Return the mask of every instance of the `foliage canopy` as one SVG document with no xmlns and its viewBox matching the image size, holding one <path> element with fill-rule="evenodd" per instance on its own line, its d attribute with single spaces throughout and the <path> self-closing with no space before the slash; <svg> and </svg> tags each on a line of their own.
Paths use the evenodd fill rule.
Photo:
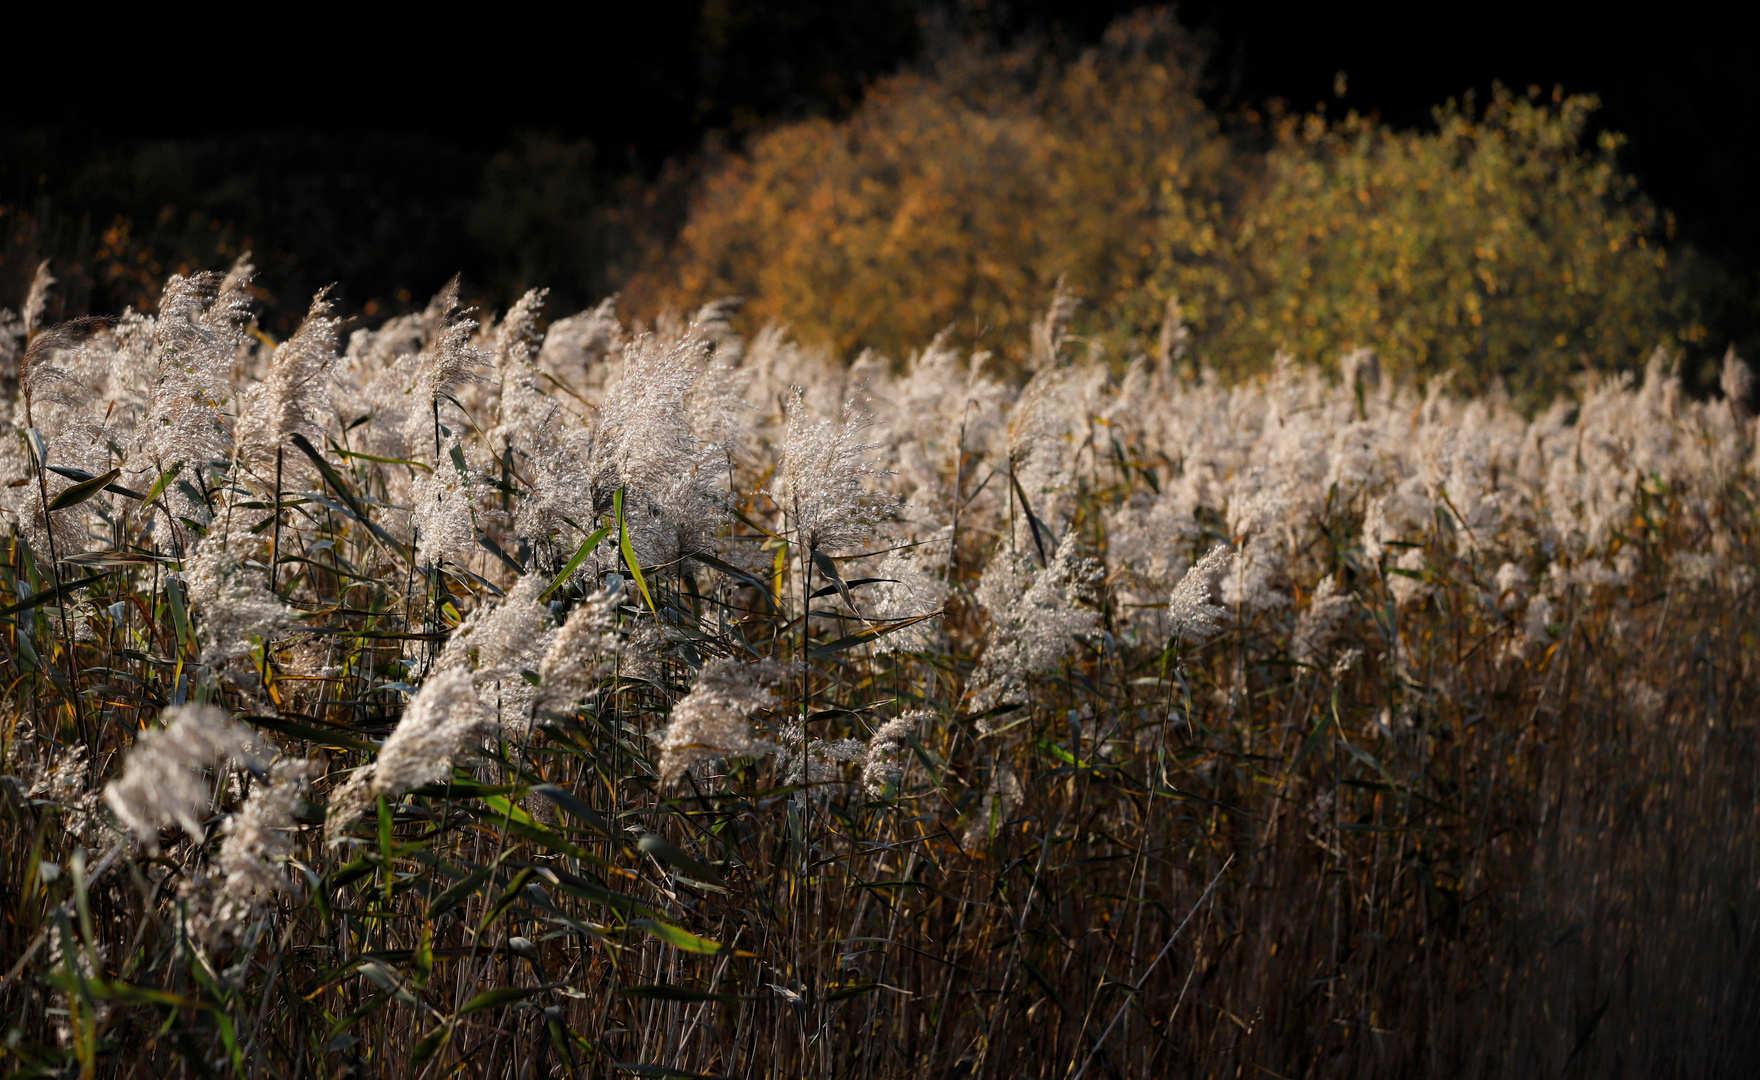
<svg viewBox="0 0 1760 1080">
<path fill-rule="evenodd" d="M 1348 349 L 1376 348 L 1389 370 L 1420 375 L 1454 370 L 1474 386 L 1500 379 L 1543 395 L 1582 364 L 1629 366 L 1662 341 L 1697 339 L 1672 282 L 1664 220 L 1616 165 L 1617 135 L 1584 148 L 1594 97 L 1496 92 L 1487 106 L 1452 101 L 1436 110 L 1434 131 L 1397 131 L 1360 114 L 1275 117 L 1234 138 L 1197 97 L 1201 53 L 1170 19 L 1142 13 L 1116 23 L 1101 45 L 1063 66 L 1036 51 L 957 50 L 927 71 L 881 81 L 848 120 L 791 123 L 762 136 L 705 181 L 672 253 L 628 290 L 638 311 L 742 295 L 754 324 L 778 319 L 848 355 L 868 346 L 897 357 L 949 324 L 983 344 L 1017 341 L 1061 280 L 1090 303 L 1082 329 L 1124 349 L 1153 350 L 1171 300 L 1191 327 L 1196 360 L 1238 373 L 1263 368 L 1278 350 L 1326 364 Z"/>
</svg>

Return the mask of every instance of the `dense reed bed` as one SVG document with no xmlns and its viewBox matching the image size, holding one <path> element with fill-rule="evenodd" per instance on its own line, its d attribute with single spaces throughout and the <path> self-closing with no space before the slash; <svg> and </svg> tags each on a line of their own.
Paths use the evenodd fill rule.
<svg viewBox="0 0 1760 1080">
<path fill-rule="evenodd" d="M 864 1077 L 1739 1075 L 1755 1067 L 1760 916 L 1755 635 L 1756 458 L 1748 369 L 1731 356 L 1719 398 L 1689 400 L 1660 352 L 1639 375 L 1585 375 L 1571 397 L 1529 417 L 1503 399 L 1385 381 L 1369 353 L 1277 363 L 1240 386 L 1207 377 L 1171 319 L 1157 355 L 1108 359 L 1066 338 L 1063 298 L 1032 330 L 1030 382 L 1004 383 L 939 339 L 898 365 L 870 355 L 841 366 L 770 329 L 742 341 L 721 304 L 641 331 L 610 306 L 552 321 L 536 292 L 499 317 L 461 310 L 454 286 L 422 312 L 347 333 L 321 295 L 297 333 L 277 343 L 252 326 L 248 266 L 167 282 L 155 314 L 40 327 L 47 273 L 0 338 L 14 411 L 0 444 L 4 663 L 3 1052 L 12 1075 L 136 1077 L 860 1076 Z"/>
</svg>

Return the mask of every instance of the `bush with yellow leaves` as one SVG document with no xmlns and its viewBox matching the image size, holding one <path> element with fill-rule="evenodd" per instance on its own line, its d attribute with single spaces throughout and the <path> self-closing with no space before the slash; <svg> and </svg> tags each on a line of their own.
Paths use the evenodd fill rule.
<svg viewBox="0 0 1760 1080">
<path fill-rule="evenodd" d="M 1397 132 L 1354 113 L 1331 125 L 1316 115 L 1284 122 L 1255 198 L 1235 227 L 1234 272 L 1243 287 L 1211 313 L 1207 327 L 1211 362 L 1239 371 L 1261 365 L 1276 349 L 1327 360 L 1353 348 L 1375 348 L 1388 369 L 1404 374 L 1455 373 L 1480 388 L 1499 377 L 1518 390 L 1551 391 L 1572 368 L 1631 365 L 1662 340 L 1677 320 L 1656 211 L 1614 167 L 1615 136 L 1603 135 L 1599 156 L 1580 149 L 1594 97 L 1516 97 L 1500 87 L 1483 113 L 1453 102 L 1437 110 L 1435 132 Z"/>
</svg>

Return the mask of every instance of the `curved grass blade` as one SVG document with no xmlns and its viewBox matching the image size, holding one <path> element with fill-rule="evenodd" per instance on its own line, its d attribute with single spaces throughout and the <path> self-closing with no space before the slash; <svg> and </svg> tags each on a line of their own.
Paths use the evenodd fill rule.
<svg viewBox="0 0 1760 1080">
<path fill-rule="evenodd" d="M 157 478 L 142 501 L 150 503 L 157 499 L 177 477 L 183 468 L 183 462 L 179 461 L 175 463 Z"/>
<path fill-rule="evenodd" d="M 398 542 L 371 520 L 369 515 L 344 479 L 303 434 L 295 432 L 290 439 L 313 463 L 333 490 L 343 499 L 352 515 L 377 538 L 413 564 L 414 553 Z"/>
<path fill-rule="evenodd" d="M 836 593 L 847 593 L 847 591 L 863 585 L 877 583 L 896 583 L 898 579 L 868 577 L 851 580 L 823 587 L 811 593 L 810 597 L 816 599 Z"/>
<path fill-rule="evenodd" d="M 682 951 L 706 955 L 716 955 L 730 951 L 737 956 L 751 957 L 755 954 L 732 949 L 722 944 L 699 936 L 671 923 L 656 919 L 644 918 L 631 921 L 631 925 L 642 929 L 662 942 Z"/>
<path fill-rule="evenodd" d="M 449 1040 L 452 1029 L 449 1025 L 445 1025 L 424 1036 L 412 1049 L 410 1063 L 412 1067 L 422 1065 L 436 1054 Z"/>
<path fill-rule="evenodd" d="M 547 983 L 531 987 L 506 987 L 488 991 L 476 995 L 459 1010 L 459 1016 L 487 1009 L 494 1009 L 567 986 L 569 983 Z"/>
<path fill-rule="evenodd" d="M 602 527 L 586 538 L 577 550 L 539 599 L 544 601 L 568 579 L 591 552 L 609 533 L 609 527 Z"/>
<path fill-rule="evenodd" d="M 0 609 L 0 618 L 4 618 L 46 603 L 58 597 L 92 585 L 108 576 L 111 571 L 107 571 L 58 586 L 53 586 L 16 603 Z"/>
<path fill-rule="evenodd" d="M 606 819 L 569 791 L 555 784 L 541 784 L 531 789 L 534 794 L 540 794 L 565 811 L 591 828 L 612 839 L 622 838 Z"/>
<path fill-rule="evenodd" d="M 509 555 L 482 529 L 475 530 L 477 542 L 480 546 L 513 570 L 518 575 L 523 576 L 526 572 L 525 567 Z"/>
<path fill-rule="evenodd" d="M 772 584 L 762 580 L 748 572 L 706 553 L 692 554 L 692 559 L 718 570 L 767 594 L 772 592 Z"/>
<path fill-rule="evenodd" d="M 1029 524 L 1031 535 L 1042 565 L 1048 565 L 1048 557 L 1044 541 L 1041 537 L 1042 530 L 1049 538 L 1049 532 L 1033 512 L 1024 490 L 1011 469 L 1009 478 L 1014 490 L 1021 502 L 1022 508 Z"/>
<path fill-rule="evenodd" d="M 95 477 L 79 482 L 49 501 L 49 510 L 66 510 L 70 507 L 75 507 L 109 487 L 109 482 L 122 474 L 120 468 L 114 468 L 100 477 Z"/>
<path fill-rule="evenodd" d="M 838 593 L 854 613 L 860 614 L 849 588 L 838 571 L 835 562 L 822 552 L 812 551 L 812 561 L 824 577 L 830 580 Z"/>
<path fill-rule="evenodd" d="M 725 883 L 719 874 L 713 869 L 658 835 L 645 833 L 638 842 L 637 846 L 640 851 L 686 872 L 693 877 L 720 885 Z"/>
<path fill-rule="evenodd" d="M 49 465 L 47 470 L 81 483 L 95 479 L 94 475 L 82 469 L 72 467 Z M 137 500 L 145 500 L 142 494 L 124 486 L 112 482 L 105 485 L 102 489 Z M 121 470 L 117 468 L 110 475 L 119 474 Z"/>
<path fill-rule="evenodd" d="M 651 611 L 658 617 L 658 610 L 650 592 L 629 539 L 623 505 L 624 489 L 620 488 L 614 493 L 614 510 L 622 555 Z"/>
<path fill-rule="evenodd" d="M 874 626 L 859 632 L 813 648 L 808 655 L 816 658 L 871 642 L 879 638 L 939 616 L 943 613 L 939 610 L 918 616 Z"/>
<path fill-rule="evenodd" d="M 516 873 L 494 905 L 487 911 L 479 925 L 477 932 L 479 936 L 483 933 L 510 907 L 518 900 L 527 883 L 535 876 L 535 871 L 529 867 Z"/>
</svg>

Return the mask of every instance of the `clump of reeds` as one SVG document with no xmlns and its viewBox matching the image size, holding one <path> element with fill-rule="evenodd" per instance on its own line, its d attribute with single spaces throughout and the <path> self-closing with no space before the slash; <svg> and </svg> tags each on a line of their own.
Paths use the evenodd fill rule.
<svg viewBox="0 0 1760 1080">
<path fill-rule="evenodd" d="M 1746 368 L 1732 356 L 1720 399 L 1689 400 L 1661 353 L 1640 376 L 1588 377 L 1573 398 L 1530 418 L 1503 400 L 1385 382 L 1357 355 L 1342 378 L 1288 363 L 1243 386 L 1062 356 L 1053 341 L 1024 391 L 936 342 L 903 365 L 837 365 L 771 331 L 743 341 L 718 307 L 632 332 L 607 308 L 546 324 L 539 292 L 500 319 L 464 311 L 452 285 L 425 311 L 343 337 L 322 295 L 286 343 L 252 331 L 245 268 L 170 281 L 159 312 L 66 330 L 28 326 L 18 407 L 0 439 L 4 689 L 4 1051 L 16 1075 L 729 1076 L 1716 1075 L 1751 1069 L 1760 861 L 1748 839 L 1756 814 L 1756 444 Z"/>
</svg>

